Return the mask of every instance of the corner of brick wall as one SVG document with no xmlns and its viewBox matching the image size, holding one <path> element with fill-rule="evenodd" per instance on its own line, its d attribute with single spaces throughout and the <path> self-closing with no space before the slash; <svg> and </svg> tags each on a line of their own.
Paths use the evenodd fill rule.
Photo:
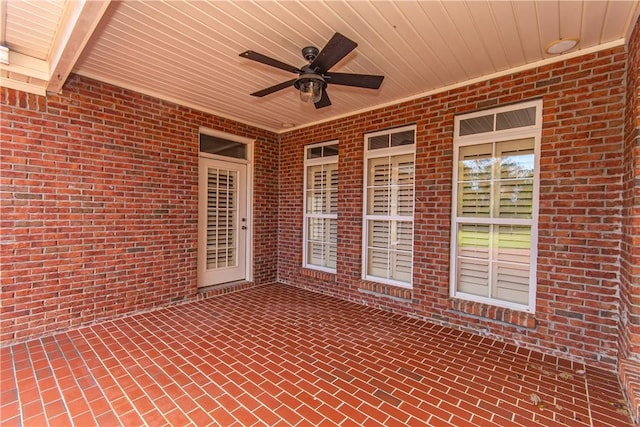
<svg viewBox="0 0 640 427">
<path fill-rule="evenodd" d="M 254 283 L 267 283 L 276 279 L 278 169 L 278 138 L 276 134 L 77 75 L 71 75 L 61 94 L 43 97 L 0 86 L 0 202 L 2 274 L 0 278 L 2 305 L 0 324 L 0 343 L 8 344 L 123 315 L 196 298 L 198 137 L 200 126 L 255 139 L 254 172 L 253 234 L 260 243 L 254 247 Z"/>
<path fill-rule="evenodd" d="M 619 362 L 618 368 L 621 385 L 629 402 L 629 405 L 632 412 L 632 418 L 636 424 L 640 423 L 640 361 L 624 360 Z"/>
<path fill-rule="evenodd" d="M 618 369 L 619 379 L 628 400 L 635 423 L 640 423 L 640 303 L 639 297 L 640 287 L 640 218 L 637 214 L 640 204 L 640 96 L 639 92 L 640 84 L 640 20 L 638 20 L 632 33 L 628 45 L 624 138 L 622 184 L 622 218 L 622 231 L 620 265 L 620 298 L 618 336 Z"/>
</svg>

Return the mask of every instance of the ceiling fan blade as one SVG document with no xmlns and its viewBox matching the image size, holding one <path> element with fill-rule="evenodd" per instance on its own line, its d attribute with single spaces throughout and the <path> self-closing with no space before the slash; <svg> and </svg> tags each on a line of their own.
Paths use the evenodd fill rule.
<svg viewBox="0 0 640 427">
<path fill-rule="evenodd" d="M 383 81 L 384 76 L 362 74 L 340 73 L 324 73 L 325 81 L 329 84 L 336 84 L 340 85 L 351 86 L 374 89 L 378 89 Z"/>
<path fill-rule="evenodd" d="M 322 74 L 326 73 L 329 69 L 343 58 L 350 52 L 357 47 L 357 43 L 349 39 L 341 34 L 336 32 L 334 35 L 320 52 L 310 65 L 310 68 L 316 70 Z"/>
<path fill-rule="evenodd" d="M 302 70 L 298 69 L 298 68 L 277 60 L 266 56 L 262 54 L 250 50 L 240 54 L 239 56 L 268 65 L 274 67 L 287 71 L 295 73 L 302 73 Z"/>
<path fill-rule="evenodd" d="M 297 79 L 294 79 L 287 81 L 253 93 L 252 92 L 251 96 L 262 97 L 283 89 L 284 89 L 293 85 Z"/>
<path fill-rule="evenodd" d="M 314 104 L 316 109 L 318 109 L 326 107 L 331 105 L 331 102 L 329 98 L 327 93 L 326 88 L 322 91 L 322 96 L 320 100 Z"/>
</svg>

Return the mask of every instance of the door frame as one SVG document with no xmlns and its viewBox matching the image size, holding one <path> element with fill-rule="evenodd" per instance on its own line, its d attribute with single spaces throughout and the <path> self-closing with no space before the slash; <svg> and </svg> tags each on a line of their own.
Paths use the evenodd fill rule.
<svg viewBox="0 0 640 427">
<path fill-rule="evenodd" d="M 206 239 L 206 217 L 203 219 L 201 213 L 203 205 L 206 206 L 206 200 L 202 200 L 200 196 L 200 177 L 201 159 L 208 159 L 229 164 L 242 164 L 246 166 L 245 198 L 246 212 L 246 222 L 238 225 L 246 225 L 245 240 L 245 281 L 249 282 L 253 280 L 253 181 L 254 172 L 253 170 L 254 144 L 254 140 L 249 138 L 239 136 L 201 127 L 198 134 L 198 142 L 200 133 L 221 138 L 240 143 L 245 144 L 246 148 L 247 159 L 242 159 L 206 153 L 198 151 L 198 167 L 197 172 L 198 178 L 197 183 L 198 203 L 197 216 L 198 220 L 197 235 L 197 288 L 199 289 L 211 286 L 217 286 L 224 285 L 224 283 L 220 284 L 209 285 L 203 283 L 206 264 L 202 255 L 203 245 L 203 238 Z"/>
</svg>

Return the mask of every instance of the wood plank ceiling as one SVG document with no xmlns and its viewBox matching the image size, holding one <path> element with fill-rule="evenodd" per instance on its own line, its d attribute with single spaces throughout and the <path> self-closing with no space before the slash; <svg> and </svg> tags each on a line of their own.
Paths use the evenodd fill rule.
<svg viewBox="0 0 640 427">
<path fill-rule="evenodd" d="M 0 44 L 10 48 L 9 64 L 0 64 L 0 85 L 42 94 L 59 91 L 71 72 L 277 132 L 336 118 L 471 82 L 625 43 L 640 12 L 639 1 L 302 1 L 162 1 L 0 0 Z M 300 101 L 294 87 L 260 98 L 248 94 L 296 77 L 296 75 L 239 57 L 240 51 L 253 50 L 297 67 L 306 64 L 299 50 L 311 44 L 321 49 L 336 31 L 357 42 L 359 46 L 330 70 L 337 72 L 385 75 L 385 79 L 379 91 L 334 85 L 327 88 L 333 105 L 320 109 Z M 563 55 L 546 54 L 545 47 L 560 38 L 579 38 L 579 45 Z"/>
</svg>

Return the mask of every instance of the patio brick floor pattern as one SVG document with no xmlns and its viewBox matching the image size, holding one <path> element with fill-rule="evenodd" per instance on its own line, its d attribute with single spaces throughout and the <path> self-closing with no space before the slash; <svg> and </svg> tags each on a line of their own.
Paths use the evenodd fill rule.
<svg viewBox="0 0 640 427">
<path fill-rule="evenodd" d="M 273 284 L 138 314 L 2 348 L 1 353 L 0 426 L 91 426 L 194 426 L 215 425 L 226 426 L 389 425 L 484 425 L 615 426 L 632 425 L 629 412 L 614 374 L 450 328 L 367 307 L 280 284 Z"/>
</svg>

